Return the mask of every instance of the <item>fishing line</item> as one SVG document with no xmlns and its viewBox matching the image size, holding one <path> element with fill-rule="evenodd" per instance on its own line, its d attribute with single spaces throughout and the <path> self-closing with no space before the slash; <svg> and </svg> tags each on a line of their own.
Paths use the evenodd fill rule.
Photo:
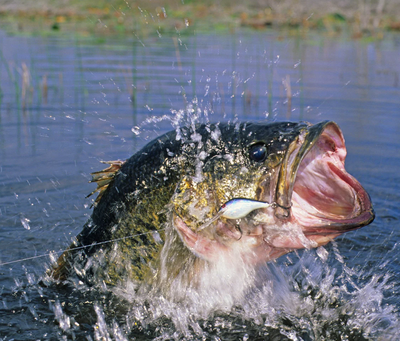
<svg viewBox="0 0 400 341">
<path fill-rule="evenodd" d="M 94 246 L 106 244 L 108 243 L 121 241 L 126 239 L 130 239 L 138 236 L 145 235 L 165 230 L 165 228 L 162 228 L 162 229 L 151 231 L 133 235 L 128 236 L 115 239 L 108 240 L 96 243 L 93 243 L 89 245 L 85 245 L 66 249 L 57 251 L 53 251 L 45 254 L 14 260 L 6 262 L 0 262 L 0 266 L 7 265 L 15 263 L 22 262 L 39 258 L 47 257 L 52 255 L 53 254 L 58 254 L 63 253 L 67 251 L 73 251 L 83 249 Z"/>
<path fill-rule="evenodd" d="M 252 211 L 256 209 L 270 207 L 274 208 L 278 207 L 286 209 L 290 209 L 290 207 L 284 207 L 275 202 L 271 203 L 242 198 L 234 198 L 225 203 L 220 209 L 215 216 L 198 228 L 197 231 L 203 230 L 217 220 L 222 217 L 230 219 L 239 219 L 244 217 Z M 142 233 L 95 243 L 89 245 L 85 245 L 58 251 L 53 251 L 45 254 L 29 257 L 19 259 L 6 262 L 1 262 L 0 266 L 7 265 L 50 256 L 53 254 L 59 254 L 68 251 L 74 251 L 91 247 L 124 240 L 164 230 L 165 228 L 159 230 L 146 232 Z M 239 227 L 239 231 L 242 232 Z"/>
</svg>

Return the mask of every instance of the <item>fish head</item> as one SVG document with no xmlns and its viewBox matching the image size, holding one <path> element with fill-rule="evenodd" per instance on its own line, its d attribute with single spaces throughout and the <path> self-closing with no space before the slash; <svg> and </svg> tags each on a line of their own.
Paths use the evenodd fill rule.
<svg viewBox="0 0 400 341">
<path fill-rule="evenodd" d="M 230 126 L 221 129 L 218 140 L 212 141 L 205 133 L 201 145 L 202 151 L 196 146 L 197 155 L 204 155 L 194 161 L 193 172 L 185 174 L 177 186 L 172 201 L 174 226 L 184 244 L 199 257 L 213 261 L 225 254 L 238 253 L 249 263 L 257 263 L 274 259 L 294 249 L 315 247 L 324 245 L 342 233 L 367 225 L 375 218 L 370 197 L 357 180 L 345 171 L 344 164 L 346 153 L 345 141 L 340 129 L 335 122 L 325 121 L 314 125 L 303 123 L 243 124 L 234 129 Z M 220 208 L 233 203 L 240 210 L 240 205 L 250 205 L 250 210 L 244 215 L 223 215 Z M 251 208 L 253 202 L 271 203 L 262 208 Z"/>
</svg>

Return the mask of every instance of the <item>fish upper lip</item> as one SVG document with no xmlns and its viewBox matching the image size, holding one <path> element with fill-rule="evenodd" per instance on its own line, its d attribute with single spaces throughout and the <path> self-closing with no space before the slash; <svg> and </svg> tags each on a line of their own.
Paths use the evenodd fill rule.
<svg viewBox="0 0 400 341">
<path fill-rule="evenodd" d="M 276 186 L 275 201 L 278 207 L 275 212 L 276 218 L 291 221 L 298 221 L 304 228 L 305 234 L 328 234 L 341 233 L 364 226 L 372 222 L 375 216 L 369 196 L 357 180 L 347 173 L 344 167 L 344 161 L 346 154 L 344 139 L 338 126 L 333 121 L 325 121 L 310 127 L 304 128 L 290 146 L 281 165 Z M 337 186 L 338 194 L 325 194 L 323 187 L 324 183 L 319 181 L 318 176 L 329 178 L 331 176 L 337 179 L 337 183 L 328 183 L 326 191 L 335 192 L 333 187 Z M 295 191 L 311 191 L 301 195 Z M 333 200 L 337 200 L 338 210 L 333 203 Z M 303 200 L 302 204 L 295 202 L 299 198 Z M 327 199 L 327 204 L 319 204 L 318 200 L 323 202 Z M 353 203 L 353 212 L 349 211 Z M 311 204 L 316 201 L 316 208 Z M 356 200 L 351 203 L 352 196 Z M 328 206 L 331 199 L 332 205 Z M 310 189 L 306 184 L 310 183 Z M 315 162 L 316 166 L 311 163 Z"/>
</svg>

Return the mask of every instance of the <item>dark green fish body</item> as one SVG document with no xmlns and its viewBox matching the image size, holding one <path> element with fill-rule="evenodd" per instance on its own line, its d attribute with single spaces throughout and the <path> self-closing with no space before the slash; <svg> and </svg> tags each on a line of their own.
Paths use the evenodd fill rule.
<svg viewBox="0 0 400 341">
<path fill-rule="evenodd" d="M 278 122 L 272 123 L 210 124 L 181 129 L 164 134 L 151 142 L 125 162 L 112 165 L 109 172 L 98 172 L 93 179 L 98 183 L 100 192 L 91 217 L 68 251 L 63 254 L 52 271 L 52 276 L 60 281 L 75 276 L 90 283 L 106 282 L 113 285 L 127 278 L 168 286 L 175 281 L 194 282 L 205 269 L 227 255 L 242 258 L 246 263 L 255 264 L 276 258 L 294 249 L 322 245 L 344 232 L 367 224 L 373 220 L 374 215 L 368 195 L 357 181 L 344 171 L 345 146 L 340 130 L 334 122 L 324 122 L 314 125 L 303 123 Z M 254 210 L 245 217 L 238 219 L 222 218 L 213 220 L 222 205 L 236 198 L 274 203 L 268 207 Z M 288 232 L 292 225 L 298 228 Z"/>
</svg>

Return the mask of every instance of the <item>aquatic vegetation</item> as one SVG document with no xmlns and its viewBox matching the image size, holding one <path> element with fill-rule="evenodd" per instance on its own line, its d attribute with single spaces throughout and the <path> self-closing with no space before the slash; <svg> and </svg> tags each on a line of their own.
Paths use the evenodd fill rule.
<svg viewBox="0 0 400 341">
<path fill-rule="evenodd" d="M 311 29 L 318 29 L 333 35 L 349 30 L 355 38 L 372 35 L 379 38 L 384 30 L 398 30 L 400 8 L 395 2 L 381 0 L 376 3 L 347 1 L 327 1 L 322 5 L 320 1 L 310 1 L 305 4 L 291 0 L 275 2 L 271 1 L 265 3 L 249 2 L 245 4 L 237 1 L 201 2 L 188 1 L 176 2 L 168 0 L 150 2 L 143 0 L 132 2 L 117 0 L 111 5 L 106 1 L 69 1 L 67 9 L 62 2 L 44 0 L 22 6 L 15 4 L 0 5 L 0 13 L 4 27 L 14 32 L 60 35 L 66 32 L 77 33 L 84 36 L 91 35 L 120 35 L 131 36 L 132 32 L 156 35 L 171 34 L 177 30 L 193 34 L 193 30 L 205 32 L 231 31 L 243 26 L 258 29 L 263 29 L 272 27 L 299 30 L 304 33 Z"/>
</svg>

